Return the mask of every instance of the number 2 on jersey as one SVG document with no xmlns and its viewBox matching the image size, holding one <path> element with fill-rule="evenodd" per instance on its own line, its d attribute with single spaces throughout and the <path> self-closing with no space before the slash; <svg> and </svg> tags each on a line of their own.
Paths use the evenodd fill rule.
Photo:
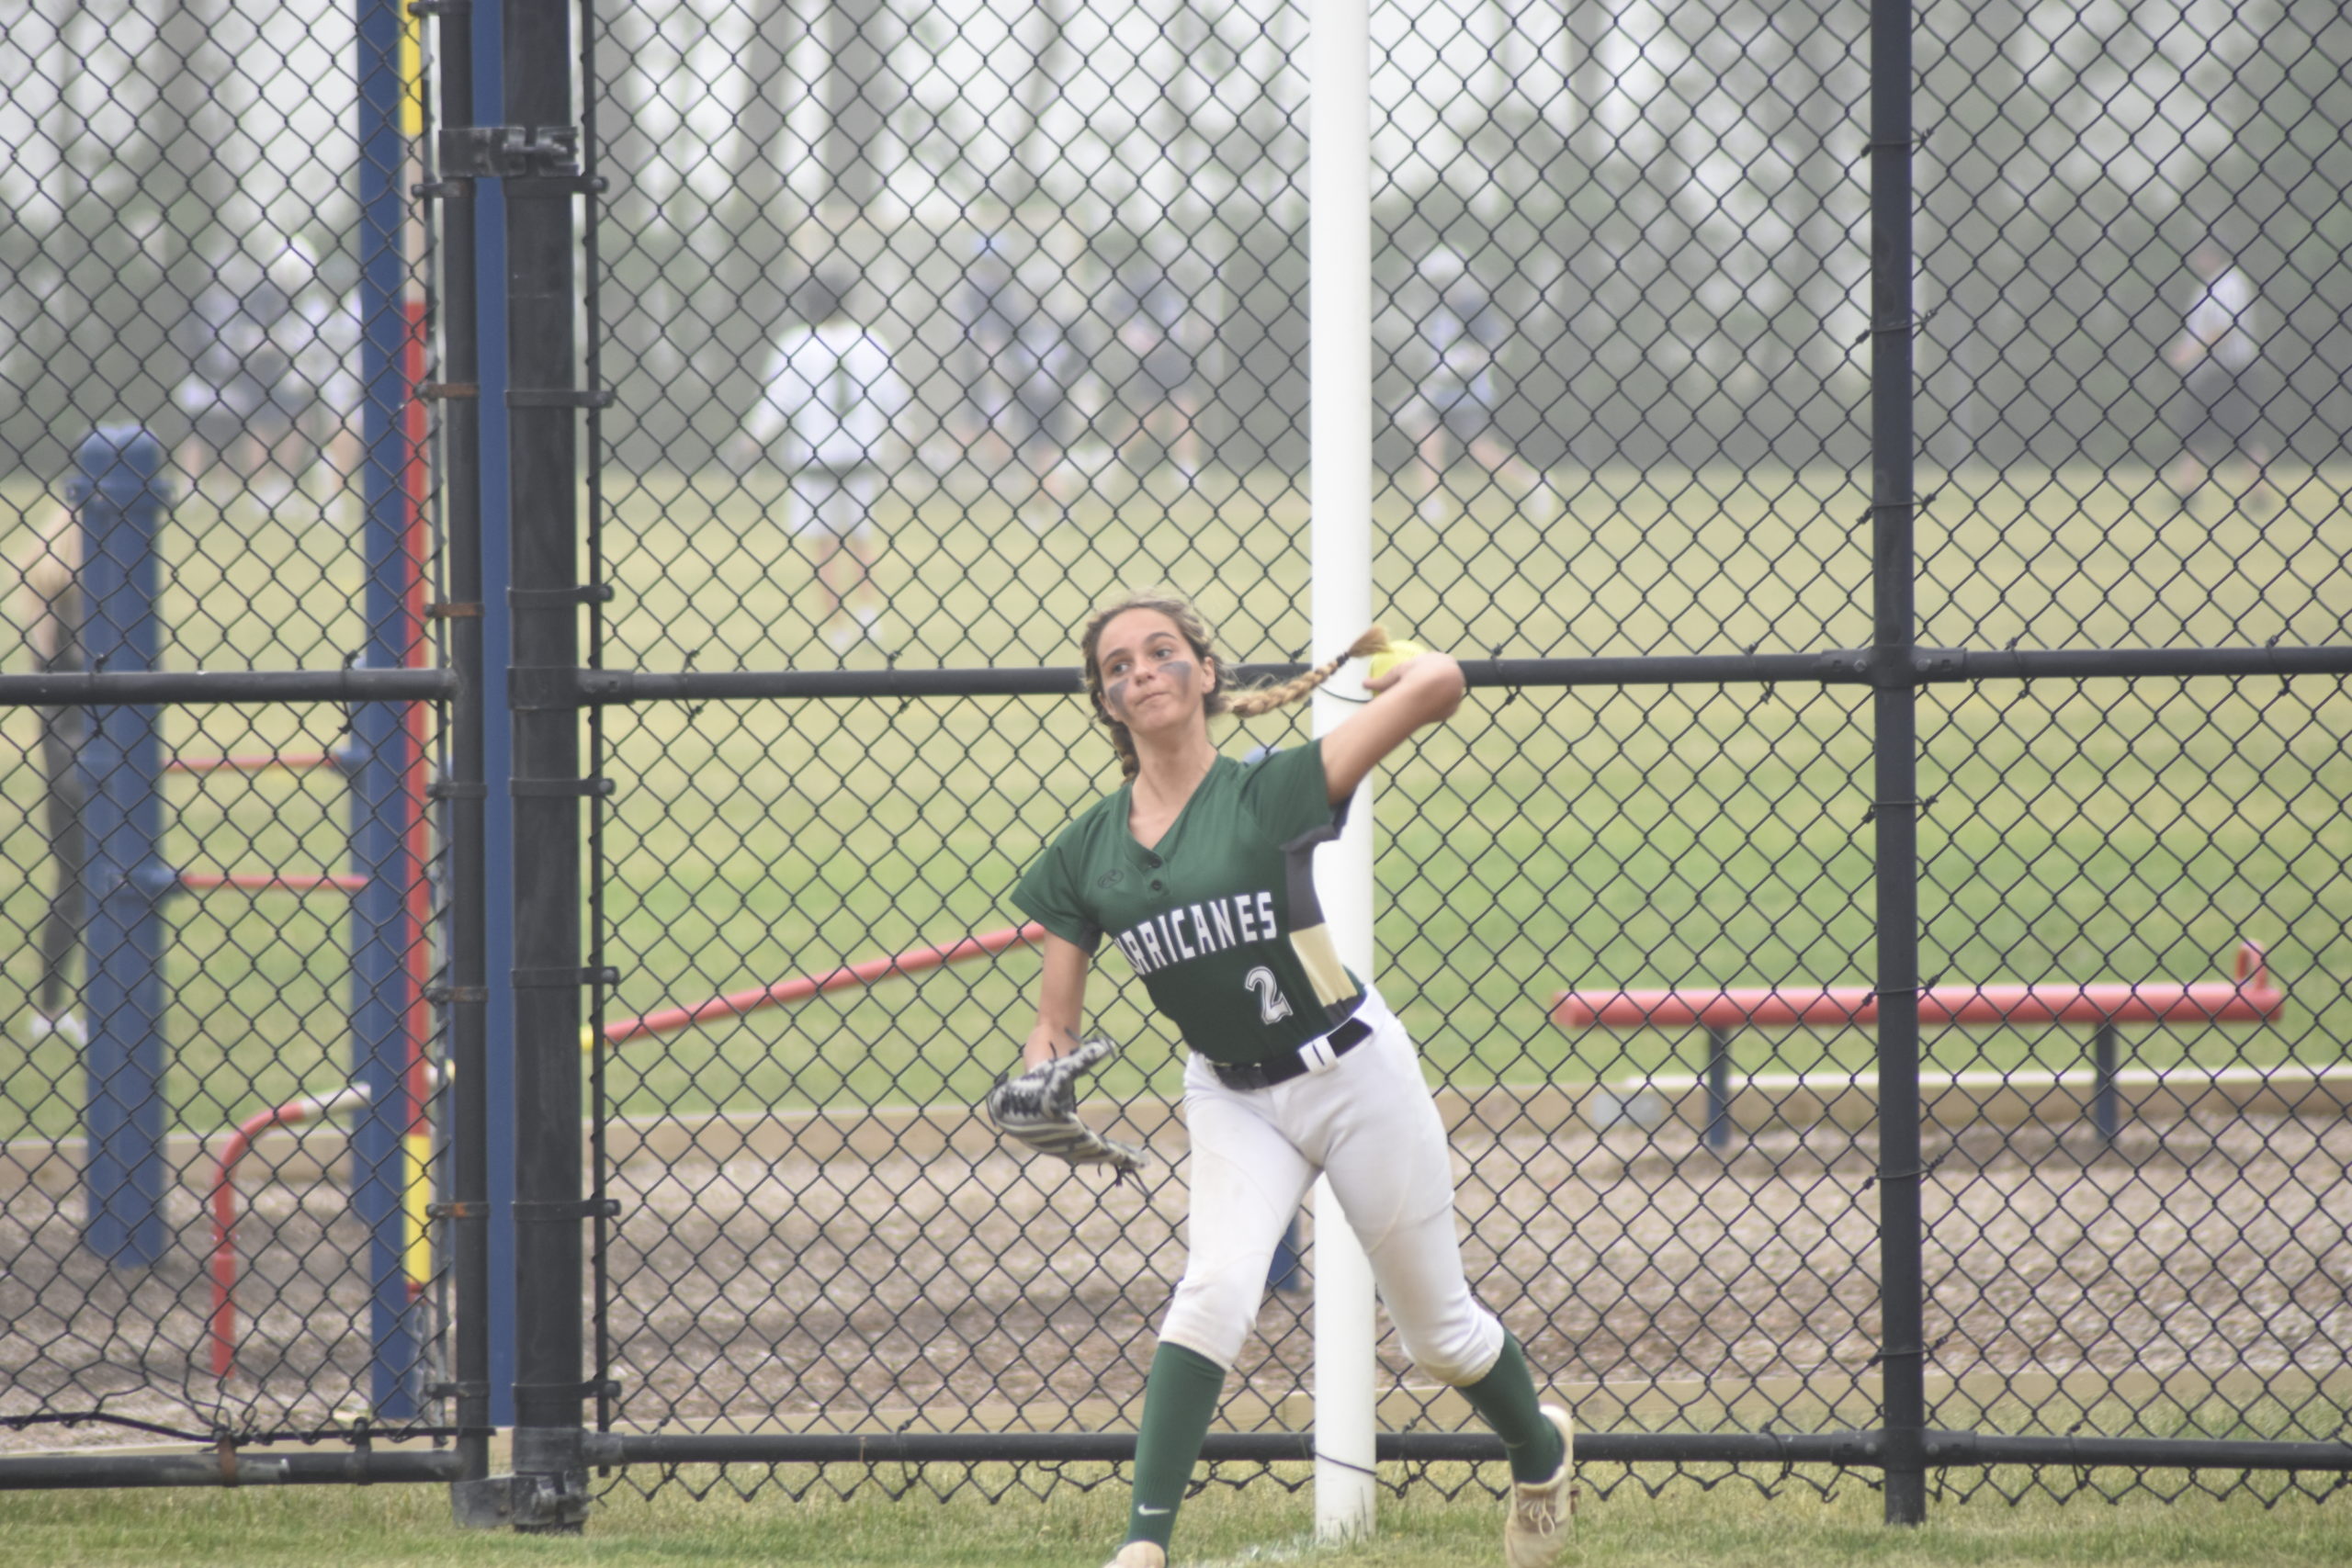
<svg viewBox="0 0 2352 1568">
<path fill-rule="evenodd" d="M 1281 991 L 1275 976 L 1270 968 L 1261 965 L 1250 969 L 1245 977 L 1245 987 L 1258 992 L 1261 1023 L 1270 1025 L 1292 1014 L 1292 1007 Z"/>
</svg>

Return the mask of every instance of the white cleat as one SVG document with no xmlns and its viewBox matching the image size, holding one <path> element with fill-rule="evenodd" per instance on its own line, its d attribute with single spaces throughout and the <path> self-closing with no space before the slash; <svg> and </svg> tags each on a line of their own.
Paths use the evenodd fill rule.
<svg viewBox="0 0 2352 1568">
<path fill-rule="evenodd" d="M 1561 1435 L 1565 1450 L 1559 1467 L 1553 1475 L 1541 1483 L 1514 1484 L 1505 1530 L 1506 1561 L 1510 1568 L 1549 1568 L 1556 1562 L 1573 1529 L 1577 1495 L 1575 1484 L 1574 1426 L 1568 1411 L 1555 1405 L 1544 1405 L 1541 1412 Z"/>
<path fill-rule="evenodd" d="M 1104 1568 L 1166 1568 L 1167 1557 L 1164 1550 L 1154 1542 L 1138 1540 L 1126 1543 Z"/>
</svg>

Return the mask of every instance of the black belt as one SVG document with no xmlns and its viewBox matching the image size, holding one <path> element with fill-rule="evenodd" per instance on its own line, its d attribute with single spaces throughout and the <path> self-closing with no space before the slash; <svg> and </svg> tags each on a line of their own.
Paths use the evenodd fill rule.
<svg viewBox="0 0 2352 1568">
<path fill-rule="evenodd" d="M 1262 1062 L 1241 1064 L 1209 1063 L 1213 1071 L 1227 1088 L 1247 1091 L 1267 1089 L 1313 1071 L 1313 1060 L 1306 1053 L 1318 1043 L 1327 1048 L 1332 1059 L 1344 1055 L 1369 1037 L 1372 1027 L 1360 1017 L 1352 1017 L 1300 1050 Z"/>
</svg>

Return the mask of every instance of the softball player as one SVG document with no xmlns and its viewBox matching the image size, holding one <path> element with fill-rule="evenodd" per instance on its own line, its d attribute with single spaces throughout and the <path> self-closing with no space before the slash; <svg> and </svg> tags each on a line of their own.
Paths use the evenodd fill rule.
<svg viewBox="0 0 2352 1568">
<path fill-rule="evenodd" d="M 1182 599 L 1142 593 L 1096 611 L 1080 636 L 1088 693 L 1121 758 L 1125 782 L 1071 824 L 1020 880 L 1013 901 L 1046 930 L 1037 1021 L 1023 1047 L 1030 1066 L 1077 1049 L 1091 957 L 1106 935 L 1121 950 L 1190 1048 L 1183 1089 L 1192 1155 L 1187 1267 L 1165 1316 L 1146 1389 L 1127 1540 L 1109 1568 L 1163 1568 L 1175 1516 L 1232 1363 L 1257 1315 L 1274 1248 L 1317 1174 L 1326 1175 L 1370 1258 L 1377 1289 L 1408 1355 L 1424 1372 L 1457 1388 L 1505 1442 L 1515 1483 L 1504 1536 L 1510 1568 L 1541 1568 L 1557 1559 L 1570 1506 L 1573 1431 L 1566 1411 L 1541 1404 L 1521 1347 L 1472 1296 L 1458 1251 L 1448 1142 L 1409 1038 L 1387 1005 L 1342 966 L 1318 906 L 1310 866 L 1315 847 L 1336 837 L 1355 787 L 1390 750 L 1419 728 L 1451 717 L 1465 691 L 1458 664 L 1444 654 L 1419 652 L 1366 683 L 1373 699 L 1321 739 L 1245 764 L 1219 754 L 1209 737 L 1210 716 L 1261 714 L 1311 694 L 1343 659 L 1273 689 L 1232 693 L 1205 625 Z"/>
</svg>

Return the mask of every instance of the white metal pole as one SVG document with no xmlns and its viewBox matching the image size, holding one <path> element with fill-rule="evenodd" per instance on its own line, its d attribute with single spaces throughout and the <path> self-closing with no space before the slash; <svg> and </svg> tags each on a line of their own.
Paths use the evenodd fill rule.
<svg viewBox="0 0 2352 1568">
<path fill-rule="evenodd" d="M 1335 655 L 1371 622 L 1370 52 L 1367 0 L 1312 0 L 1309 21 L 1310 471 L 1313 661 Z M 1317 1537 L 1331 1540 L 1370 1534 L 1374 1525 L 1374 1292 L 1369 1262 L 1325 1180 L 1315 1189 L 1314 1291 Z M 1372 783 L 1358 793 L 1340 839 L 1317 854 L 1317 892 L 1341 960 L 1361 977 L 1372 979 Z M 1313 703 L 1314 728 L 1319 736 L 1345 717 L 1362 694 L 1362 666 L 1343 670 Z"/>
</svg>

